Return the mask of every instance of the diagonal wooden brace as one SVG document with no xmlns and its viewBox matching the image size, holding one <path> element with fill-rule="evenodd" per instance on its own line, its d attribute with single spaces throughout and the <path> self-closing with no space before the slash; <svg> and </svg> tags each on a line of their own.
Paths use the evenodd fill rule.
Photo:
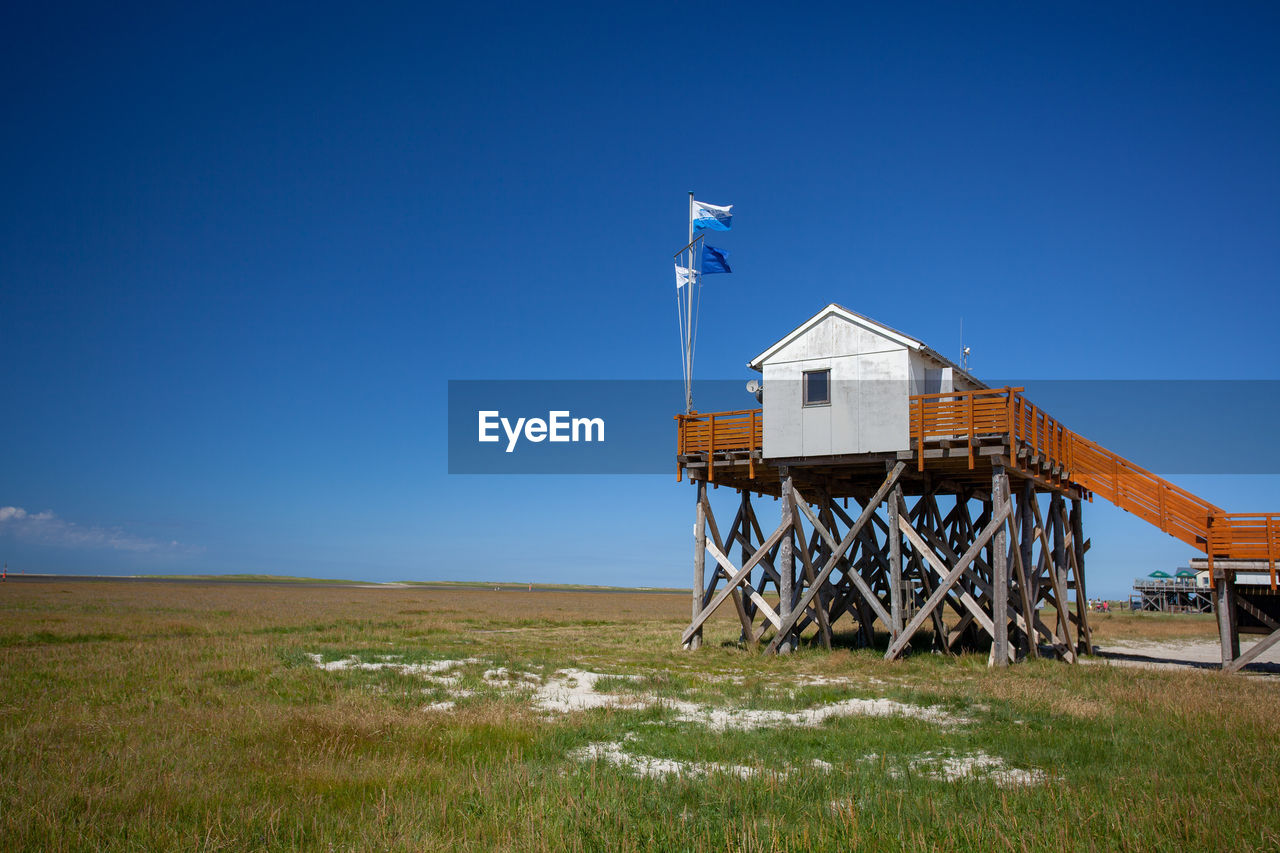
<svg viewBox="0 0 1280 853">
<path fill-rule="evenodd" d="M 768 553 L 770 549 L 782 539 L 791 529 L 791 520 L 787 519 L 756 550 L 740 570 L 720 552 L 715 559 L 733 574 L 726 585 L 692 622 L 682 635 L 681 643 L 686 643 L 702 625 L 749 575 L 752 570 Z"/>
<path fill-rule="evenodd" d="M 834 570 L 841 558 L 857 538 L 862 529 L 874 515 L 879 505 L 891 489 L 907 465 L 903 462 L 898 462 L 872 498 L 868 501 L 859 517 L 850 527 L 841 541 L 835 544 L 832 554 L 809 588 L 780 628 L 778 635 L 765 651 L 776 652 L 781 637 L 786 636 Z M 857 572 L 851 572 L 847 574 L 861 590 L 865 589 L 867 595 L 871 591 Z M 868 602 L 875 602 L 874 607 L 878 606 L 878 615 L 887 620 L 887 615 L 875 595 L 869 594 Z"/>
<path fill-rule="evenodd" d="M 849 578 L 879 617 L 886 625 L 890 624 L 888 612 L 862 576 L 860 572 L 854 571 L 848 573 Z M 841 548 L 842 543 L 836 542 L 833 536 L 816 517 L 797 492 L 796 505 L 806 514 L 815 529 L 831 549 L 833 558 L 842 556 L 848 548 Z M 818 576 L 824 581 L 831 574 L 824 568 L 824 572 Z M 868 503 L 873 508 L 878 504 Z M 852 544 L 856 537 L 848 543 Z"/>
<path fill-rule="evenodd" d="M 887 661 L 897 657 L 907 645 L 914 634 L 949 592 L 968 567 L 983 549 L 1010 512 L 1011 502 L 1004 502 L 978 536 L 953 567 L 944 574 L 940 571 L 941 579 L 938 586 L 899 636 L 892 641 L 885 655 Z M 913 546 L 924 559 L 928 560 L 939 570 L 946 568 L 945 564 L 932 549 L 927 546 L 905 518 L 900 517 L 900 527 Z M 992 626 L 988 617 L 969 595 L 965 593 L 960 597 L 978 622 L 990 631 Z"/>
<path fill-rule="evenodd" d="M 760 610 L 763 615 L 776 627 L 780 624 L 780 620 L 776 612 L 750 583 L 744 576 L 738 583 Z M 727 556 L 717 548 L 713 542 L 707 541 L 706 546 L 708 551 L 724 569 L 726 576 L 730 577 L 737 568 Z"/>
<path fill-rule="evenodd" d="M 1272 632 L 1242 654 L 1224 666 L 1223 669 L 1228 672 L 1237 672 L 1280 641 L 1280 628 Z"/>
</svg>

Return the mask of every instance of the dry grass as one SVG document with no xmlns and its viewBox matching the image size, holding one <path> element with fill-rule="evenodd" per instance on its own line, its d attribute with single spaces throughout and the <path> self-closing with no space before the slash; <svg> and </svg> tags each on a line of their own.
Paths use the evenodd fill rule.
<svg viewBox="0 0 1280 853">
<path fill-rule="evenodd" d="M 1106 613 L 1096 612 L 1089 614 L 1089 622 L 1095 639 L 1101 642 L 1131 640 L 1163 641 L 1168 640 L 1217 639 L 1217 628 L 1214 614 L 1179 614 L 1134 612 L 1125 610 Z"/>
</svg>

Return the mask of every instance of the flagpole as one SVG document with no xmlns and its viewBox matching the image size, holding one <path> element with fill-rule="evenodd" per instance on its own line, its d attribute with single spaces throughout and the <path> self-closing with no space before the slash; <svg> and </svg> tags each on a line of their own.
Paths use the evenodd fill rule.
<svg viewBox="0 0 1280 853">
<path fill-rule="evenodd" d="M 686 414 L 692 413 L 692 393 L 693 333 L 692 329 L 693 317 L 693 291 L 696 277 L 694 261 L 693 241 L 694 223 L 694 191 L 688 191 L 689 207 L 688 233 L 689 245 L 689 276 L 686 332 L 687 336 L 686 349 L 687 356 L 685 366 Z"/>
</svg>

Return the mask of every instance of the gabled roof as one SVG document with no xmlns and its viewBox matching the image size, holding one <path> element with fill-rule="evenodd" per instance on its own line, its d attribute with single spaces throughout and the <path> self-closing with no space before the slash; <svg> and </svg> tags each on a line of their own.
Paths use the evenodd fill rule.
<svg viewBox="0 0 1280 853">
<path fill-rule="evenodd" d="M 813 328 L 829 316 L 837 316 L 855 324 L 868 327 L 883 336 L 919 353 L 943 367 L 948 367 L 978 387 L 983 388 L 989 387 L 949 359 L 927 346 L 922 342 L 870 318 L 835 303 L 831 303 L 749 362 L 748 367 L 761 372 L 763 362 Z"/>
</svg>

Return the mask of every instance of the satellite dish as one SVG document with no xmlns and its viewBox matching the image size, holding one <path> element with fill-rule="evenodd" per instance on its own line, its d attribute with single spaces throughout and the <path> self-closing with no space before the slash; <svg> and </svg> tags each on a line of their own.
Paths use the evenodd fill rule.
<svg viewBox="0 0 1280 853">
<path fill-rule="evenodd" d="M 762 403 L 763 391 L 763 385 L 758 381 L 753 379 L 748 381 L 746 384 L 746 390 L 755 397 L 757 401 Z"/>
</svg>

